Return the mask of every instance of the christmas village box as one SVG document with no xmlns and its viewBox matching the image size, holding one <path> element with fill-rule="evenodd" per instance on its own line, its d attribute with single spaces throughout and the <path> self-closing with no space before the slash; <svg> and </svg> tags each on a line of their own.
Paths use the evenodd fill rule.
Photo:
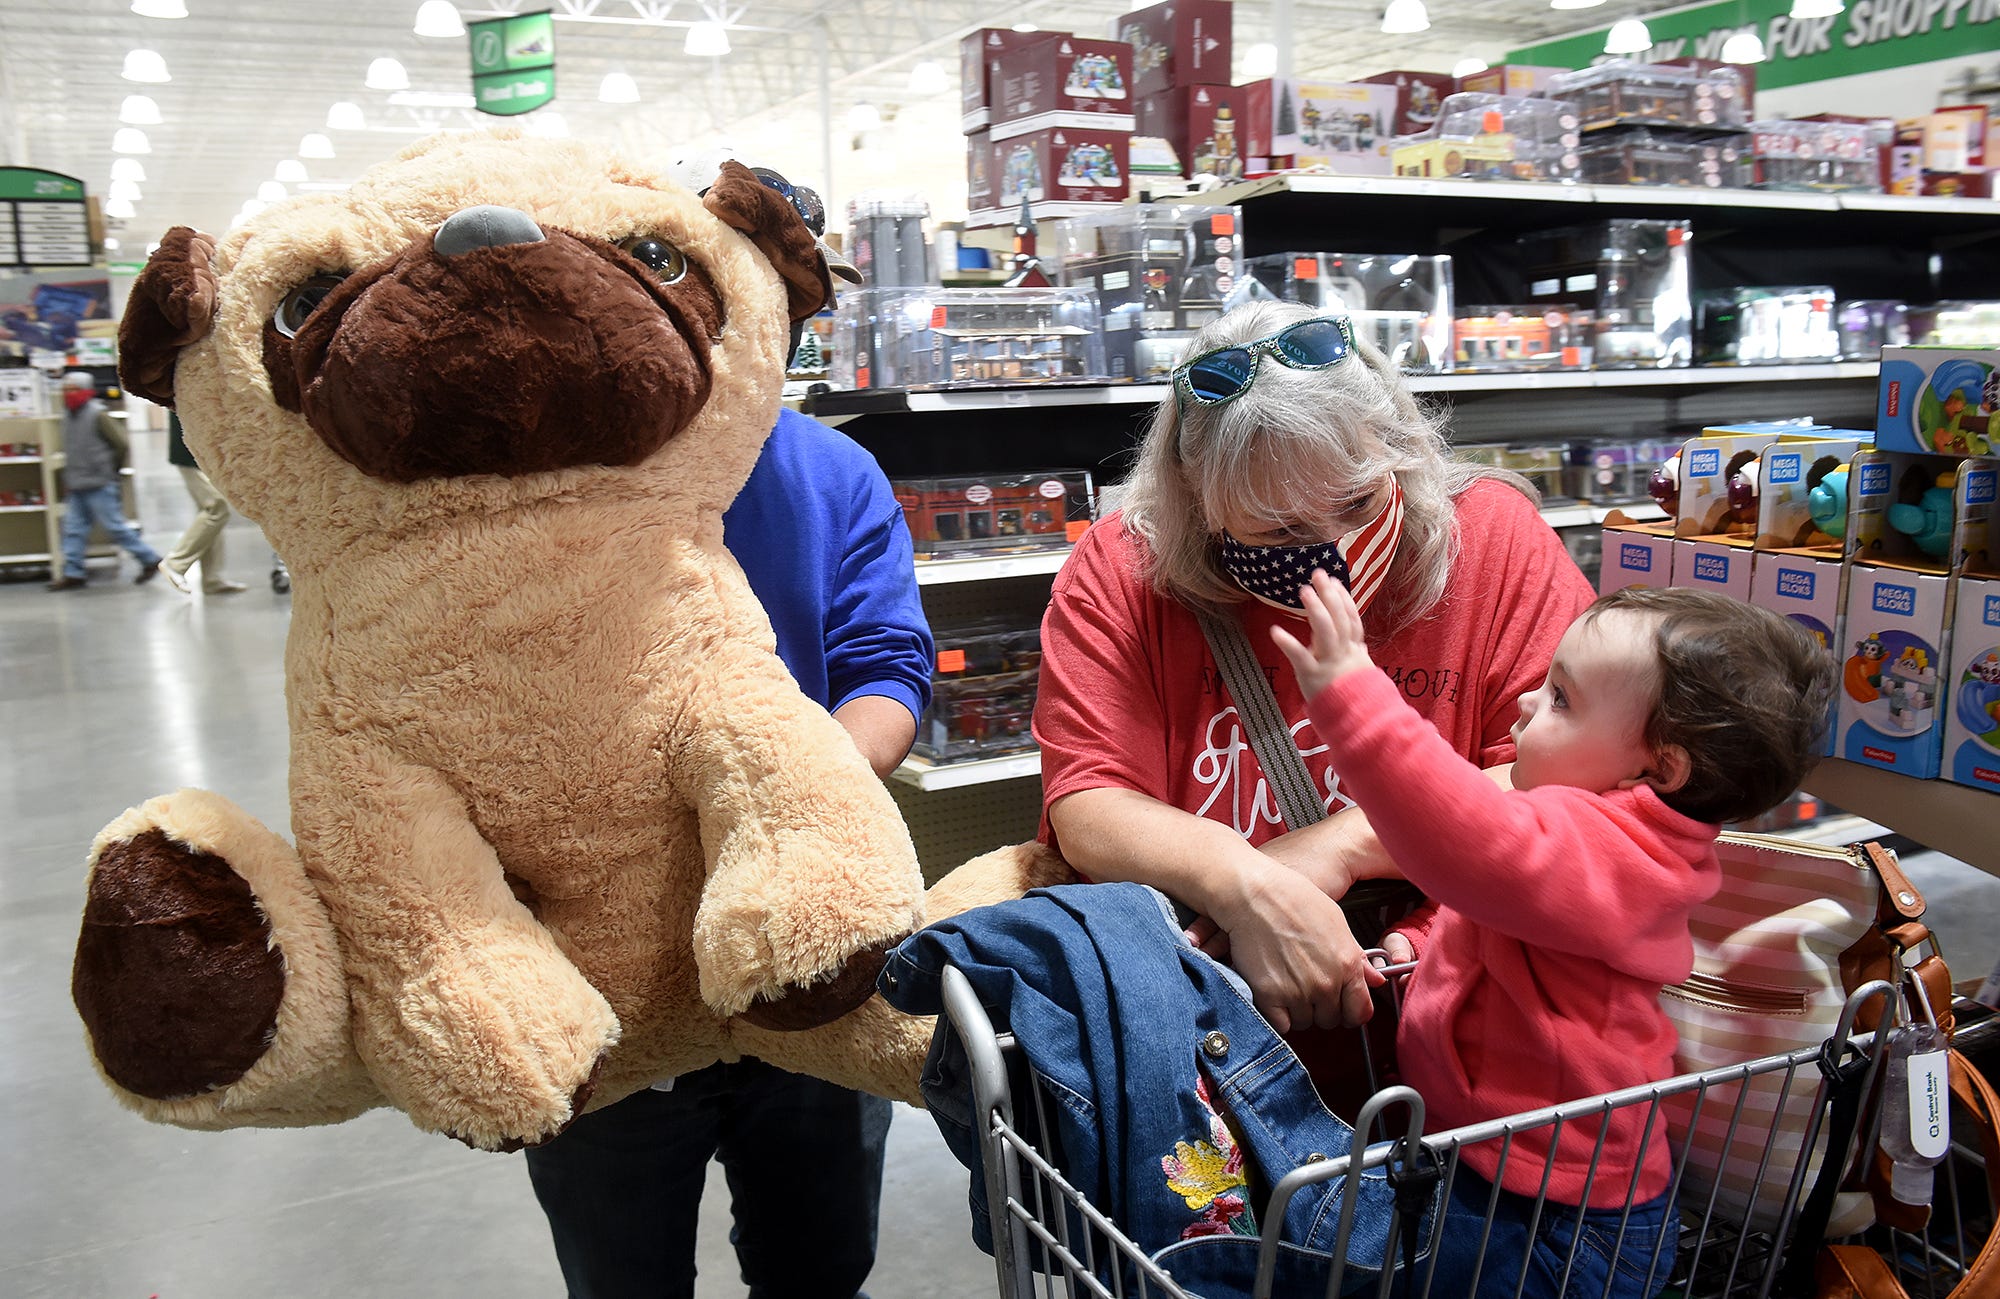
<svg viewBox="0 0 2000 1299">
<path fill-rule="evenodd" d="M 1151 96 L 1175 87 L 1226 86 L 1231 80 L 1232 38 L 1232 6 L 1229 0 L 1168 0 L 1127 13 L 1117 21 L 1117 39 L 1131 44 L 1134 58 L 1132 84 L 1134 95 Z"/>
<path fill-rule="evenodd" d="M 994 80 L 996 98 L 990 130 L 997 141 L 1065 125 L 1131 133 L 1134 121 L 1134 98 L 1130 86 L 1131 47 L 1123 42 L 1063 36 L 1056 40 L 1022 47 L 1001 54 Z"/>
<path fill-rule="evenodd" d="M 1393 85 L 1361 83 L 1331 83 L 1274 79 L 1244 88 L 1265 87 L 1249 103 L 1245 156 L 1256 159 L 1290 158 L 1290 167 L 1320 166 L 1344 174 L 1391 174 L 1389 147 L 1399 110 L 1400 91 Z"/>
<path fill-rule="evenodd" d="M 1228 182 L 1243 178 L 1246 168 L 1242 129 L 1247 113 L 1250 95 L 1241 87 L 1201 85 L 1179 87 L 1141 98 L 1137 105 L 1135 134 L 1167 139 L 1181 162 L 1183 176 L 1211 175 Z"/>
<path fill-rule="evenodd" d="M 1124 131 L 1061 127 L 995 141 L 999 210 L 1012 212 L 1024 199 L 1035 204 L 1049 200 L 1116 203 L 1124 201 L 1129 191 L 1129 133 Z"/>
<path fill-rule="evenodd" d="M 1000 57 L 1007 52 L 1030 45 L 1053 41 L 1063 34 L 1038 31 L 1025 33 L 1003 28 L 986 28 L 972 32 L 962 39 L 960 49 L 962 105 L 962 129 L 967 133 L 990 126 L 1001 87 L 996 74 Z"/>
</svg>

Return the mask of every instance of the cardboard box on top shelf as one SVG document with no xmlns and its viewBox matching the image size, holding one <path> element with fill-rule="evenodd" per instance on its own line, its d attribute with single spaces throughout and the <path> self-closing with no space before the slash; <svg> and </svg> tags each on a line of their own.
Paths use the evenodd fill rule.
<svg viewBox="0 0 2000 1299">
<path fill-rule="evenodd" d="M 1941 773 L 1945 780 L 2000 792 L 2000 500 L 1996 500 L 1996 485 L 2000 485 L 2000 459 L 1984 458 L 1965 462 L 1957 492 L 1962 568 L 1954 598 L 1955 612 L 1946 674 L 1938 703 L 1946 714 Z"/>
<path fill-rule="evenodd" d="M 1857 452 L 1851 473 L 1846 614 L 1837 756 L 1924 779 L 1939 775 L 1943 744 L 1943 707 L 1949 657 L 1954 571 L 1964 554 L 1964 496 L 1968 490 L 1990 491 L 1992 479 L 1982 472 L 1983 460 L 1877 450 Z"/>
<path fill-rule="evenodd" d="M 1290 155 L 1294 167 L 1322 167 L 1341 174 L 1384 175 L 1391 174 L 1390 149 L 1398 108 L 1398 91 L 1392 86 L 1367 83 L 1337 83 L 1294 80 L 1274 84 L 1269 155 Z M 1266 156 L 1252 149 L 1251 156 Z"/>
<path fill-rule="evenodd" d="M 968 34 L 960 42 L 962 130 L 967 133 L 990 127 L 994 119 L 993 109 L 999 101 L 1000 85 L 996 75 L 1000 57 L 1007 52 L 1034 44 L 1056 40 L 1066 33 L 1041 31 L 1024 33 L 1004 28 L 984 28 Z"/>
<path fill-rule="evenodd" d="M 1232 42 L 1232 4 L 1227 0 L 1169 0 L 1130 12 L 1117 19 L 1116 37 L 1133 48 L 1132 88 L 1135 96 L 1155 95 L 1175 87 L 1199 85 L 1226 85 L 1231 78 Z"/>
<path fill-rule="evenodd" d="M 1141 98 L 1137 104 L 1135 135 L 1164 137 L 1175 150 L 1185 176 L 1212 175 L 1227 183 L 1244 178 L 1246 153 L 1242 131 L 1247 115 L 1249 96 L 1240 88 L 1229 86 L 1182 86 Z"/>
<path fill-rule="evenodd" d="M 1878 389 L 1877 445 L 1880 450 L 1959 455 L 1985 455 L 2000 451 L 2000 349 L 1961 349 L 1917 346 L 1884 348 Z"/>
<path fill-rule="evenodd" d="M 1456 80 L 1450 74 L 1401 70 L 1396 70 L 1359 78 L 1362 83 L 1390 85 L 1396 88 L 1399 96 L 1396 121 L 1392 129 L 1393 135 L 1410 135 L 1426 130 L 1436 122 L 1444 99 L 1456 91 Z"/>
<path fill-rule="evenodd" d="M 1521 96 L 1531 96 L 1541 91 L 1551 77 L 1571 70 L 1563 67 L 1511 64 L 1502 64 L 1457 79 L 1456 91 Z"/>
<path fill-rule="evenodd" d="M 1072 126 L 1132 133 L 1135 99 L 1130 86 L 1131 47 L 1123 42 L 1063 35 L 1052 41 L 1022 47 L 1001 54 L 995 76 L 991 133 L 995 142 L 1049 129 Z"/>
<path fill-rule="evenodd" d="M 967 164 L 967 206 L 970 213 L 980 213 L 997 208 L 999 201 L 998 167 L 995 148 L 988 131 L 984 129 L 966 134 Z"/>
<path fill-rule="evenodd" d="M 1726 70 L 1733 71 L 1740 80 L 1742 97 L 1747 111 L 1754 103 L 1756 84 L 1756 65 L 1736 64 L 1717 60 L 1692 57 L 1659 60 L 1662 66 L 1685 68 L 1703 74 Z"/>
<path fill-rule="evenodd" d="M 1926 119 L 1923 143 L 1925 151 L 1924 165 L 1927 170 L 1943 172 L 1966 172 L 1983 170 L 1989 163 L 1987 141 L 1989 128 L 1988 109 L 1985 105 L 1955 105 L 1936 108 Z"/>
<path fill-rule="evenodd" d="M 1814 442 L 1778 442 L 1766 448 L 1758 458 L 1738 471 L 1736 491 L 1754 491 L 1757 520 L 1749 602 L 1792 618 L 1816 638 L 1834 663 L 1840 661 L 1844 537 L 1848 514 L 1847 484 L 1852 456 L 1870 440 L 1865 432 L 1845 435 L 1832 434 Z M 1830 701 L 1823 752 L 1833 753 L 1837 706 Z"/>
<path fill-rule="evenodd" d="M 1000 214 L 1015 212 L 1024 197 L 1033 205 L 1048 201 L 1120 203 L 1129 195 L 1129 135 L 1128 131 L 1071 128 L 1050 129 L 994 142 Z"/>
</svg>

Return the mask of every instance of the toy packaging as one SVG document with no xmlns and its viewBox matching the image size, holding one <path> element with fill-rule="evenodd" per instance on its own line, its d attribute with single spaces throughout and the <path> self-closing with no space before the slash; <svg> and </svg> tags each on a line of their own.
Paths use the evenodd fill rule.
<svg viewBox="0 0 2000 1299">
<path fill-rule="evenodd" d="M 864 192 L 849 200 L 847 252 L 867 284 L 882 286 L 921 286 L 934 282 L 923 222 L 929 215 L 929 205 L 920 193 Z"/>
<path fill-rule="evenodd" d="M 1085 289 L 946 289 L 932 288 L 862 288 L 842 294 L 835 315 L 833 384 L 843 388 L 942 388 L 989 385 L 1100 382 L 1107 378 L 1095 296 Z"/>
<path fill-rule="evenodd" d="M 1331 83 L 1294 80 L 1275 85 L 1269 155 L 1290 155 L 1296 167 L 1322 167 L 1340 174 L 1390 174 L 1389 147 L 1398 110 L 1398 92 L 1394 86 L 1360 83 Z"/>
<path fill-rule="evenodd" d="M 994 140 L 999 203 L 997 211 L 1005 218 L 1017 211 L 1023 199 L 1038 205 L 1045 202 L 1078 203 L 1122 203 L 1129 192 L 1129 136 L 1128 132 L 1062 127 Z"/>
<path fill-rule="evenodd" d="M 994 79 L 998 97 L 993 109 L 991 128 L 993 139 L 1002 140 L 1063 127 L 1078 127 L 1097 132 L 1131 133 L 1134 125 L 1134 96 L 1130 87 L 1131 47 L 1122 42 L 1086 39 L 1064 35 L 1053 41 L 1025 45 L 1000 54 Z"/>
<path fill-rule="evenodd" d="M 1453 286 L 1450 256 L 1298 252 L 1259 256 L 1245 262 L 1246 277 L 1272 296 L 1350 315 L 1358 337 L 1366 340 L 1409 373 L 1434 373 L 1446 370 L 1451 344 Z"/>
<path fill-rule="evenodd" d="M 1629 126 L 1653 126 L 1695 129 L 1722 129 L 1742 126 L 1750 116 L 1740 80 L 1732 67 L 1703 72 L 1685 68 L 1618 60 L 1550 77 L 1543 91 L 1549 98 L 1574 101 L 1583 131 L 1594 132 Z"/>
<path fill-rule="evenodd" d="M 1757 552 L 1753 559 L 1750 602 L 1788 617 L 1811 633 L 1835 662 L 1841 658 L 1841 583 L 1845 571 L 1837 550 L 1829 556 Z M 1828 728 L 1821 752 L 1833 756 L 1837 732 L 1838 698 L 1828 704 Z"/>
<path fill-rule="evenodd" d="M 1911 342 L 1907 304 L 1899 300 L 1851 299 L 1838 302 L 1835 311 L 1835 328 L 1838 340 L 1838 359 L 1878 361 L 1884 348 L 1906 346 Z"/>
<path fill-rule="evenodd" d="M 1752 151 L 1755 164 L 1754 188 L 1786 190 L 1880 192 L 1882 183 L 1878 154 L 1869 126 L 1863 123 L 1779 120 L 1752 124 Z"/>
<path fill-rule="evenodd" d="M 1957 581 L 1949 671 L 1945 680 L 1945 741 L 1941 775 L 1950 781 L 2000 792 L 2000 552 L 2000 501 L 1996 501 L 1996 482 L 2000 482 L 2000 460 L 1967 461 L 1960 475 L 1959 510 L 1964 523 L 1963 541 L 1964 571 Z"/>
<path fill-rule="evenodd" d="M 1246 169 L 1243 129 L 1249 109 L 1250 94 L 1238 87 L 1205 85 L 1175 87 L 1138 99 L 1135 117 L 1137 134 L 1165 138 L 1174 148 L 1186 176 L 1210 175 L 1226 183 L 1242 179 Z"/>
<path fill-rule="evenodd" d="M 1158 380 L 1170 372 L 1191 333 L 1219 318 L 1241 275 L 1241 208 L 1176 204 L 1134 204 L 1106 208 L 1059 224 L 1054 235 L 1063 284 L 1096 292 L 1102 322 L 1106 364 L 1113 379 Z"/>
<path fill-rule="evenodd" d="M 1588 369 L 1592 361 L 1592 315 L 1567 305 L 1482 305 L 1457 307 L 1452 323 L 1452 370 L 1463 373 Z"/>
<path fill-rule="evenodd" d="M 1580 174 L 1578 120 L 1569 101 L 1461 93 L 1447 99 L 1434 126 L 1427 132 L 1395 139 L 1391 156 L 1394 174 L 1407 177 L 1570 182 Z"/>
<path fill-rule="evenodd" d="M 1967 349 L 2000 349 L 2000 301 L 1941 301 L 1925 307 L 1910 307 L 1908 317 L 1912 344 Z"/>
<path fill-rule="evenodd" d="M 1398 111 L 1391 133 L 1398 136 L 1416 134 L 1427 130 L 1437 121 L 1445 99 L 1458 90 L 1455 80 L 1450 74 L 1397 70 L 1360 78 L 1362 82 L 1395 86 L 1399 92 Z"/>
<path fill-rule="evenodd" d="M 990 127 L 994 120 L 993 108 L 999 101 L 1000 83 L 996 75 L 999 61 L 1005 53 L 1031 45 L 1055 40 L 1064 33 L 1039 31 L 1023 33 L 1006 28 L 984 28 L 968 34 L 960 42 L 962 129 L 967 133 Z"/>
<path fill-rule="evenodd" d="M 1996 428 L 1996 415 L 2000 413 L 2000 349 L 1963 349 L 1920 347 L 1888 347 L 1883 349 L 1877 416 L 1877 443 L 1881 450 L 1961 455 L 1990 455 L 2000 443 L 2000 428 Z"/>
<path fill-rule="evenodd" d="M 1601 563 L 1598 586 L 1599 594 L 1607 594 L 1630 586 L 1665 587 L 1673 585 L 1674 542 L 1671 534 L 1672 522 L 1660 523 L 1638 522 L 1622 512 L 1614 510 L 1607 517 L 1601 539 Z"/>
<path fill-rule="evenodd" d="M 1530 97 L 1542 93 L 1552 79 L 1570 70 L 1554 66 L 1502 64 L 1457 79 L 1456 93 L 1476 93 L 1515 97 Z"/>
<path fill-rule="evenodd" d="M 1030 729 L 1041 658 L 1039 628 L 1000 629 L 978 627 L 939 633 L 936 638 L 937 653 L 932 682 L 933 700 L 919 724 L 912 751 L 937 763 L 974 760 L 1034 748 Z"/>
<path fill-rule="evenodd" d="M 970 555 L 1063 548 L 1073 543 L 1096 515 L 1096 492 L 1088 470 L 1048 470 L 1020 474 L 901 479 L 891 483 L 910 530 L 916 556 L 924 559 L 955 558 Z"/>
<path fill-rule="evenodd" d="M 1520 265 L 1527 282 L 1527 301 L 1551 304 L 1570 304 L 1590 312 L 1592 363 L 1596 368 L 1671 368 L 1689 365 L 1692 357 L 1692 300 L 1690 288 L 1690 225 L 1684 221 L 1615 219 L 1523 235 L 1518 243 Z"/>
<path fill-rule="evenodd" d="M 1831 286 L 1745 287 L 1699 294 L 1695 302 L 1695 362 L 1706 365 L 1758 365 L 1832 362 L 1838 359 L 1840 345 L 1833 314 L 1835 295 Z"/>
<path fill-rule="evenodd" d="M 1642 127 L 1587 139 L 1578 151 L 1581 164 L 1580 178 L 1586 183 L 1701 188 L 1741 187 L 1747 185 L 1753 174 L 1746 141 L 1739 134 L 1708 140 L 1677 139 Z"/>
<path fill-rule="evenodd" d="M 1132 52 L 1131 88 L 1135 96 L 1154 96 L 1172 88 L 1202 85 L 1225 88 L 1231 80 L 1232 44 L 1232 4 L 1227 0 L 1168 0 L 1127 13 L 1117 20 L 1116 40 L 1130 44 Z"/>
</svg>

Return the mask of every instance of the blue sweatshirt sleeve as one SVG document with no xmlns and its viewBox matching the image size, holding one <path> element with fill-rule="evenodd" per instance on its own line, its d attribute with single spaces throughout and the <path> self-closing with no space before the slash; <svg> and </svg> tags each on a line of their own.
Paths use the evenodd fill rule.
<svg viewBox="0 0 2000 1299">
<path fill-rule="evenodd" d="M 864 485 L 857 485 L 857 507 L 828 605 L 825 641 L 829 695 L 833 709 L 860 695 L 877 695 L 899 700 L 917 718 L 929 704 L 934 647 L 915 578 L 912 544 L 902 510 L 872 462 Z"/>
</svg>

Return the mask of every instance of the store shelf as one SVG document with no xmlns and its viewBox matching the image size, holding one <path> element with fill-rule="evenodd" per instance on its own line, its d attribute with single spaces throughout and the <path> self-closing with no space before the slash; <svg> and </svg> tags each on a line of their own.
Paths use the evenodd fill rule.
<svg viewBox="0 0 2000 1299">
<path fill-rule="evenodd" d="M 933 764 L 915 757 L 906 759 L 892 774 L 892 779 L 928 792 L 1038 776 L 1041 770 L 1041 755 L 1037 750 L 985 759 L 944 764 Z"/>
<path fill-rule="evenodd" d="M 881 414 L 942 413 L 976 410 L 1152 405 L 1168 395 L 1169 385 L 1162 383 L 988 386 L 940 391 L 911 391 L 899 389 L 833 390 L 808 395 L 801 409 L 818 418 Z"/>
<path fill-rule="evenodd" d="M 1007 555 L 960 559 L 916 561 L 916 580 L 920 586 L 985 581 L 1015 577 L 1052 574 L 1059 571 L 1071 553 L 1070 547 L 1061 549 Z"/>
<path fill-rule="evenodd" d="M 1648 503 L 1624 503 L 1616 505 L 1580 505 L 1544 507 L 1541 512 L 1544 521 L 1553 528 L 1601 525 L 1613 510 L 1619 511 L 1635 522 L 1652 522 L 1664 520 L 1666 516 L 1658 507 Z"/>
<path fill-rule="evenodd" d="M 0 552 L 0 565 L 29 564 L 47 564 L 53 562 L 54 556 L 45 552 Z"/>
<path fill-rule="evenodd" d="M 41 464 L 44 457 L 38 456 L 0 456 L 0 464 Z"/>
<path fill-rule="evenodd" d="M 44 504 L 35 504 L 33 505 L 22 505 L 0 506 L 0 513 L 44 512 L 48 507 Z"/>
<path fill-rule="evenodd" d="M 1822 760 L 1804 782 L 1804 788 L 1831 804 L 1996 876 L 2000 876 L 2000 795 L 1940 780 L 1920 780 L 1861 764 L 1830 758 Z"/>
</svg>

